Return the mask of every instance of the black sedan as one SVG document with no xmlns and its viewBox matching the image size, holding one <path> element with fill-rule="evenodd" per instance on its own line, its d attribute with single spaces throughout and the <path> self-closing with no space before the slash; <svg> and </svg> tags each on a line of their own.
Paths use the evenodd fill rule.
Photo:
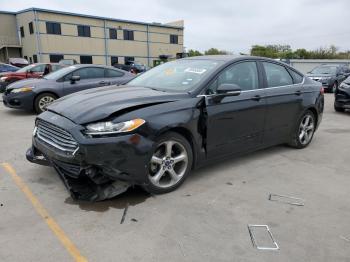
<svg viewBox="0 0 350 262">
<path fill-rule="evenodd" d="M 83 90 L 114 84 L 123 84 L 134 78 L 134 75 L 128 72 L 111 67 L 94 65 L 72 65 L 74 66 L 65 67 L 41 78 L 34 78 L 22 80 L 8 85 L 3 96 L 3 102 L 5 106 L 16 109 L 23 109 L 29 111 L 35 111 L 39 113 L 43 112 L 48 105 L 58 98 Z"/>
<path fill-rule="evenodd" d="M 343 81 L 341 85 L 339 86 L 335 92 L 335 96 L 334 109 L 338 112 L 343 112 L 347 109 L 350 109 L 350 77 L 347 78 L 347 79 Z"/>
<path fill-rule="evenodd" d="M 60 99 L 49 106 L 47 111 L 39 115 L 35 123 L 32 146 L 27 152 L 27 159 L 32 162 L 54 167 L 74 199 L 99 200 L 114 197 L 133 185 L 140 185 L 152 193 L 164 193 L 172 191 L 181 185 L 192 169 L 211 162 L 215 162 L 225 157 L 256 150 L 274 145 L 287 143 L 296 148 L 303 148 L 309 145 L 317 128 L 321 121 L 324 103 L 323 90 L 320 84 L 309 79 L 285 64 L 268 59 L 252 57 L 212 56 L 183 59 L 163 64 L 137 77 L 121 88 L 107 87 L 85 91 Z"/>
</svg>

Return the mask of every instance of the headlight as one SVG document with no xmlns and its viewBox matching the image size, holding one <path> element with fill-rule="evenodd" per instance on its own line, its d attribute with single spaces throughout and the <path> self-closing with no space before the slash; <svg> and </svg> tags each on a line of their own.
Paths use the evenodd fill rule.
<svg viewBox="0 0 350 262">
<path fill-rule="evenodd" d="M 109 122 L 101 122 L 87 125 L 86 128 L 85 134 L 92 135 L 98 135 L 111 134 L 128 132 L 132 131 L 136 129 L 145 123 L 145 120 L 141 119 L 134 119 L 129 121 L 117 123 Z"/>
<path fill-rule="evenodd" d="M 24 88 L 12 89 L 11 93 L 15 93 L 28 92 L 33 91 L 31 90 L 35 87 L 22 87 Z"/>
<path fill-rule="evenodd" d="M 1 82 L 5 82 L 8 77 L 1 77 L 0 80 Z"/>
</svg>

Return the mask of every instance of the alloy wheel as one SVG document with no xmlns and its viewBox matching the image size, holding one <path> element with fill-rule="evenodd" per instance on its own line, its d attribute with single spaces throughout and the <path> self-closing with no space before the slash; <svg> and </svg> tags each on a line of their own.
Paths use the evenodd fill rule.
<svg viewBox="0 0 350 262">
<path fill-rule="evenodd" d="M 38 106 L 39 104 L 39 107 L 42 112 L 46 110 L 44 109 L 55 100 L 53 97 L 49 96 L 43 96 L 39 101 Z"/>
<path fill-rule="evenodd" d="M 299 140 L 302 145 L 306 145 L 311 141 L 315 128 L 314 118 L 309 114 L 306 114 L 303 118 L 300 124 L 298 138 L 299 136 Z"/>
<path fill-rule="evenodd" d="M 175 185 L 182 179 L 186 172 L 189 160 L 188 158 L 188 154 L 184 146 L 180 142 L 172 140 L 168 140 L 159 144 L 152 157 L 150 163 L 149 177 L 149 181 L 154 185 L 158 187 L 165 188 L 171 187 Z"/>
</svg>

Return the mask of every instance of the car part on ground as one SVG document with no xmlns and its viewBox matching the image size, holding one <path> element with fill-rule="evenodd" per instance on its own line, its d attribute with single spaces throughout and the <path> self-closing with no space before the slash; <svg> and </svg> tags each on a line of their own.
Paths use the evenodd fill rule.
<svg viewBox="0 0 350 262">
<path fill-rule="evenodd" d="M 253 246 L 259 250 L 272 250 L 274 251 L 279 250 L 279 247 L 270 230 L 268 226 L 269 225 L 255 225 L 249 224 L 248 226 L 248 230 Z M 261 229 L 265 231 L 268 236 L 271 242 L 271 245 L 267 246 L 261 245 L 259 245 L 259 243 L 256 236 L 255 237 L 256 232 L 254 231 Z"/>
<path fill-rule="evenodd" d="M 294 69 L 282 63 L 272 60 L 258 57 L 206 56 L 198 58 L 187 58 L 163 64 L 137 77 L 121 88 L 107 87 L 83 91 L 75 95 L 65 97 L 49 105 L 46 111 L 37 117 L 31 149 L 27 153 L 28 160 L 35 163 L 51 165 L 55 168 L 74 198 L 100 200 L 119 192 L 119 187 L 114 189 L 114 181 L 121 181 L 128 186 L 139 185 L 152 193 L 165 193 L 174 190 L 185 180 L 191 169 L 215 162 L 223 158 L 253 151 L 275 145 L 288 143 L 297 148 L 303 148 L 309 145 L 317 128 L 321 122 L 324 104 L 323 89 L 321 85 L 305 77 Z M 106 189 L 111 194 L 104 194 Z"/>
<path fill-rule="evenodd" d="M 17 109 L 23 109 L 29 111 L 35 110 L 37 113 L 41 113 L 46 106 L 58 98 L 77 92 L 98 87 L 100 88 L 109 85 L 120 85 L 126 83 L 135 77 L 133 74 L 116 69 L 112 67 L 89 65 L 73 65 L 75 66 L 64 67 L 56 71 L 41 78 L 35 79 L 28 79 L 16 82 L 8 85 L 3 96 L 3 102 L 5 106 Z"/>
</svg>

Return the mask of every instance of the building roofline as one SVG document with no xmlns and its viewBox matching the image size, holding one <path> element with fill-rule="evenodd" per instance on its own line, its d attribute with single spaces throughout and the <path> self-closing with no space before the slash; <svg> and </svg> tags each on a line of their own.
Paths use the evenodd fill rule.
<svg viewBox="0 0 350 262">
<path fill-rule="evenodd" d="M 59 14 L 73 16 L 96 19 L 112 21 L 119 22 L 134 24 L 138 24 L 150 26 L 160 27 L 178 29 L 184 29 L 184 27 L 179 26 L 175 26 L 159 23 L 155 23 L 139 22 L 130 20 L 118 19 L 107 17 L 98 16 L 81 14 L 63 11 L 61 11 L 32 7 L 30 8 L 24 9 L 17 12 L 3 11 L 0 10 L 0 13 L 9 14 L 15 14 L 15 15 L 31 11 Z"/>
<path fill-rule="evenodd" d="M 6 11 L 0 10 L 0 14 L 7 14 L 16 15 L 17 13 L 18 12 Z"/>
</svg>

